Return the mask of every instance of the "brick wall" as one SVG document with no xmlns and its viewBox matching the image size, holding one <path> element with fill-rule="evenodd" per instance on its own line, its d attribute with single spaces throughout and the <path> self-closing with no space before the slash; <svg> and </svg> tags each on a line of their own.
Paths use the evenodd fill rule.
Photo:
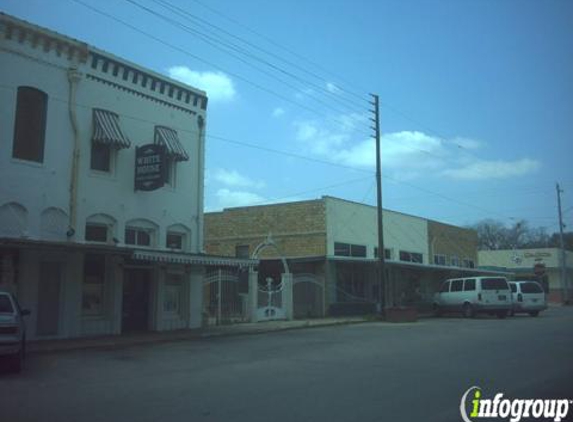
<svg viewBox="0 0 573 422">
<path fill-rule="evenodd" d="M 204 219 L 205 247 L 206 253 L 225 256 L 235 256 L 235 248 L 239 245 L 248 245 L 250 254 L 271 233 L 273 239 L 284 256 L 288 257 L 321 256 L 326 255 L 326 229 L 324 200 L 314 200 L 290 203 L 227 209 L 221 212 L 206 213 Z M 274 258 L 279 256 L 274 249 L 268 248 L 261 254 L 260 258 Z"/>
<path fill-rule="evenodd" d="M 461 266 L 464 258 L 472 259 L 477 268 L 478 262 L 478 239 L 476 230 L 462 228 L 433 221 L 428 221 L 428 236 L 430 252 L 429 263 L 434 264 L 434 254 L 446 255 L 446 264 L 450 265 L 451 256 L 455 255 L 459 258 Z"/>
</svg>

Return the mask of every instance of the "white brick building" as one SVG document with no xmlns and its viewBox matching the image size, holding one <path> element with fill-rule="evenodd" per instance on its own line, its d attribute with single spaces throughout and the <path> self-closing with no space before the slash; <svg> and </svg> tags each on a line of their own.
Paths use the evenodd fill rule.
<svg viewBox="0 0 573 422">
<path fill-rule="evenodd" d="M 192 88 L 75 40 L 1 13 L 0 18 L 0 218 L 0 288 L 16 291 L 22 306 L 33 310 L 29 322 L 29 338 L 58 338 L 121 333 L 130 330 L 161 330 L 201 326 L 203 274 L 207 265 L 236 265 L 239 261 L 202 255 L 203 214 L 204 148 L 207 99 L 205 92 Z M 157 171 L 166 178 L 164 186 L 152 191 L 134 190 L 137 147 L 154 144 L 166 154 L 162 167 L 148 166 L 138 171 Z"/>
</svg>

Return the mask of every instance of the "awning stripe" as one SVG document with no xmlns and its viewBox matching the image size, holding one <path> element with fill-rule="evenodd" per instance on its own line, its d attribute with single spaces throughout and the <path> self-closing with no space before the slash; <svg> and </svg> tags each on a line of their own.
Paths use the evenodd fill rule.
<svg viewBox="0 0 573 422">
<path fill-rule="evenodd" d="M 155 143 L 165 145 L 167 150 L 167 154 L 172 158 L 177 161 L 185 161 L 189 160 L 189 156 L 181 144 L 179 140 L 178 135 L 176 131 L 170 128 L 162 126 L 155 126 Z"/>
<path fill-rule="evenodd" d="M 118 148 L 129 148 L 131 144 L 130 140 L 127 137 L 122 131 L 119 122 L 119 117 L 117 114 L 110 111 L 99 109 L 93 109 L 94 128 L 92 141 L 94 142 L 112 146 Z"/>
<path fill-rule="evenodd" d="M 193 265 L 220 266 L 227 266 L 244 267 L 256 265 L 258 260 L 221 257 L 216 256 L 202 255 L 179 254 L 155 251 L 151 251 L 135 250 L 133 254 L 132 258 L 136 260 L 151 262 L 168 263 L 174 264 Z"/>
</svg>

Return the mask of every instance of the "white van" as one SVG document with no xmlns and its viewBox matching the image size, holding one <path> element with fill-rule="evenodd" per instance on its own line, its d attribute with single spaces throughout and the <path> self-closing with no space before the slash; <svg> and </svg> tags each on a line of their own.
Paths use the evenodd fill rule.
<svg viewBox="0 0 573 422">
<path fill-rule="evenodd" d="M 534 317 L 538 316 L 539 312 L 547 308 L 546 299 L 546 295 L 540 284 L 534 281 L 512 281 L 509 282 L 512 293 L 513 307 L 511 312 L 512 314 L 519 313 L 528 313 Z"/>
<path fill-rule="evenodd" d="M 512 299 L 510 287 L 505 277 L 491 276 L 485 277 L 474 277 L 450 279 L 443 282 L 440 291 L 435 295 L 433 307 L 434 313 L 438 316 L 445 312 L 460 312 L 466 317 L 472 317 L 477 313 L 484 313 L 495 314 L 500 318 L 505 318 L 512 309 Z"/>
</svg>

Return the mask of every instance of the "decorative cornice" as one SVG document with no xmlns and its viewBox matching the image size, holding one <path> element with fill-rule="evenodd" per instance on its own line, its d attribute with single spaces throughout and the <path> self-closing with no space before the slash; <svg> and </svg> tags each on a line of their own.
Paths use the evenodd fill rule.
<svg viewBox="0 0 573 422">
<path fill-rule="evenodd" d="M 129 88 L 123 85 L 95 76 L 87 73 L 86 78 L 92 80 L 102 83 L 120 90 L 158 103 L 188 113 L 192 115 L 196 115 L 196 112 L 187 108 L 163 100 L 134 89 Z"/>
<path fill-rule="evenodd" d="M 4 39 L 13 41 L 22 44 L 28 42 L 33 49 L 42 49 L 44 53 L 53 52 L 59 57 L 63 56 L 70 61 L 76 61 L 80 63 L 86 63 L 88 58 L 88 44 L 62 36 L 51 31 L 49 32 L 41 28 L 23 21 L 18 20 L 0 12 L 0 19 L 1 31 Z"/>
<path fill-rule="evenodd" d="M 206 110 L 208 100 L 207 97 L 191 89 L 187 89 L 179 84 L 170 81 L 131 65 L 91 50 L 89 53 L 90 58 L 88 66 L 91 68 L 93 73 L 101 73 L 100 80 L 110 81 L 101 77 L 104 75 L 108 78 L 114 78 L 119 81 L 122 85 L 127 83 L 139 88 L 147 90 L 168 98 L 173 101 L 161 100 L 167 103 L 185 110 L 187 105 L 188 106 Z"/>
</svg>

